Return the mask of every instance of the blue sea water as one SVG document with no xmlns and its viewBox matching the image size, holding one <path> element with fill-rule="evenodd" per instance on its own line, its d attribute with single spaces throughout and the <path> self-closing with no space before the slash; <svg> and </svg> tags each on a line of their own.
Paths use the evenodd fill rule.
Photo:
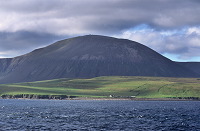
<svg viewBox="0 0 200 131">
<path fill-rule="evenodd" d="M 71 131 L 75 130 L 79 131 L 107 131 L 111 130 L 116 131 L 120 130 L 131 131 L 200 131 L 200 102 L 196 101 L 119 101 L 83 100 L 17 100 L 6 100 L 0 99 L 0 131 L 14 131 L 12 130 L 20 131 L 42 130 L 63 131 Z"/>
</svg>

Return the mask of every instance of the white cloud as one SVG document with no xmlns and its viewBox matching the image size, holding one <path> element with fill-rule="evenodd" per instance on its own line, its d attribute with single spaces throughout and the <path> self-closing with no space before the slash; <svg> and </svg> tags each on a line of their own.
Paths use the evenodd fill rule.
<svg viewBox="0 0 200 131">
<path fill-rule="evenodd" d="M 200 35 L 199 30 L 200 32 L 200 27 L 192 27 L 188 28 L 184 28 L 180 30 L 156 31 L 152 29 L 147 28 L 147 29 L 136 30 L 132 29 L 133 30 L 128 30 L 119 35 L 115 35 L 115 37 L 118 37 L 132 40 L 143 44 L 153 49 L 162 54 L 175 54 L 179 56 L 179 59 L 190 59 L 193 57 L 199 57 L 200 55 Z"/>
<path fill-rule="evenodd" d="M 187 34 L 193 34 L 194 33 L 200 35 L 200 28 L 196 27 L 191 27 L 187 30 Z"/>
<path fill-rule="evenodd" d="M 17 34 L 15 35 L 8 35 L 9 39 L 1 38 L 0 41 L 0 47 L 6 51 L 16 48 L 16 51 L 23 47 L 27 52 L 30 48 L 34 48 L 45 45 L 51 41 L 47 40 L 54 36 L 57 38 L 53 40 L 58 40 L 59 36 L 75 36 L 89 34 L 101 34 L 110 36 L 124 32 L 119 37 L 131 39 L 142 43 L 161 53 L 173 53 L 178 54 L 183 58 L 190 58 L 194 56 L 199 56 L 200 40 L 200 14 L 199 16 L 200 8 L 200 2 L 197 0 L 189 0 L 187 1 L 179 0 L 114 0 L 49 0 L 1 0 L 0 5 L 0 33 Z M 29 35 L 27 40 L 25 33 L 21 34 L 18 39 L 19 32 L 30 32 L 34 34 L 49 34 L 45 37 L 45 41 L 42 37 Z M 134 30 L 129 30 L 141 24 L 145 24 L 150 26 L 152 28 L 146 28 Z"/>
<path fill-rule="evenodd" d="M 117 31 L 118 32 L 138 25 L 144 23 L 150 25 L 154 28 L 161 29 L 175 28 L 179 28 L 186 25 L 191 25 L 195 26 L 199 24 L 200 18 L 199 11 L 200 13 L 200 9 L 199 7 L 200 3 L 194 0 L 187 1 L 177 0 L 176 1 L 172 0 L 165 1 L 155 0 L 147 1 L 149 0 L 142 0 L 138 1 L 130 0 L 121 0 L 111 1 L 103 0 L 99 1 L 87 0 L 82 1 L 82 0 L 38 0 L 3 0 L 0 4 L 0 31 L 14 32 L 19 31 L 33 31 L 49 33 L 54 34 L 63 34 L 67 35 L 78 34 L 88 34 L 93 33 L 112 34 Z"/>
<path fill-rule="evenodd" d="M 20 51 L 10 50 L 8 51 L 0 51 L 0 58 L 10 58 L 10 56 L 15 55 L 16 56 L 21 55 L 21 52 Z"/>
</svg>

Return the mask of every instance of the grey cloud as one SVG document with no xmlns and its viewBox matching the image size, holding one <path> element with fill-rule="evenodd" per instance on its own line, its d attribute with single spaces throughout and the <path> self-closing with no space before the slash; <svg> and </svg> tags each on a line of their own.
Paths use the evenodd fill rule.
<svg viewBox="0 0 200 131">
<path fill-rule="evenodd" d="M 11 57 L 15 57 L 13 56 L 24 54 L 29 52 L 33 50 L 34 49 L 45 46 L 51 44 L 56 41 L 62 39 L 68 38 L 70 36 L 58 36 L 50 34 L 39 33 L 23 31 L 18 32 L 13 33 L 5 32 L 0 32 L 0 56 Z"/>
<path fill-rule="evenodd" d="M 61 21 L 64 19 L 74 20 L 74 24 L 70 25 L 77 30 L 84 30 L 88 33 L 92 32 L 97 33 L 105 33 L 109 34 L 117 32 L 134 27 L 142 23 L 148 24 L 157 29 L 163 29 L 178 28 L 187 25 L 199 25 L 200 17 L 198 13 L 200 10 L 200 3 L 195 0 L 186 1 L 180 0 L 150 0 L 152 1 L 146 0 L 109 0 L 111 1 L 103 0 L 99 1 L 89 0 L 71 0 L 67 1 L 63 0 L 28 0 L 20 0 L 16 1 L 5 1 L 0 4 L 0 11 L 9 13 L 9 12 L 17 18 L 18 14 L 22 20 L 27 18 L 30 20 L 24 20 L 27 22 L 22 29 L 22 27 L 17 28 L 16 25 L 17 30 L 26 29 L 27 23 L 33 21 L 39 21 L 43 28 L 52 28 L 56 31 L 54 32 L 51 30 L 47 33 L 55 33 L 60 31 L 55 29 L 53 23 L 60 20 L 59 24 L 64 28 L 71 24 L 69 21 Z M 66 34 L 70 34 L 70 29 L 67 31 L 62 31 Z M 27 27 L 28 31 L 32 27 Z M 47 22 L 51 23 L 46 25 L 43 23 L 49 23 Z M 23 23 L 23 20 L 19 21 Z M 32 28 L 36 28 L 33 25 Z M 14 12 L 14 14 L 11 13 Z"/>
<path fill-rule="evenodd" d="M 0 5 L 0 57 L 3 51 L 16 51 L 25 53 L 35 48 L 49 44 L 57 40 L 73 36 L 88 34 L 102 34 L 111 36 L 122 33 L 139 25 L 144 24 L 148 25 L 155 30 L 152 32 L 146 32 L 151 34 L 133 34 L 144 41 L 141 42 L 161 53 L 179 53 L 186 57 L 199 56 L 199 51 L 193 49 L 199 49 L 195 41 L 200 35 L 188 35 L 186 34 L 182 36 L 161 36 L 158 34 L 162 31 L 171 30 L 180 30 L 185 27 L 196 27 L 200 26 L 200 14 L 199 16 L 200 8 L 200 4 L 199 0 L 124 0 L 51 0 L 1 0 Z"/>
<path fill-rule="evenodd" d="M 121 35 L 116 36 L 119 37 L 120 37 L 133 40 L 141 43 L 153 49 L 162 54 L 175 54 L 181 56 L 178 58 L 183 59 L 188 59 L 188 60 L 193 57 L 200 57 L 200 27 L 192 27 L 184 29 L 177 31 L 170 31 L 166 32 L 160 31 L 156 31 L 151 29 L 147 29 L 135 31 L 126 31 Z"/>
</svg>

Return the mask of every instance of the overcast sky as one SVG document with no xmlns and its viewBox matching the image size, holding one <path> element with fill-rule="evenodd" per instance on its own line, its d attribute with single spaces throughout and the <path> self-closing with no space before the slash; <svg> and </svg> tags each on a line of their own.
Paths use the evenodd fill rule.
<svg viewBox="0 0 200 131">
<path fill-rule="evenodd" d="M 29 52 L 37 48 L 52 44 L 53 42 L 71 37 L 83 35 L 92 34 L 111 36 L 119 38 L 125 38 L 139 42 L 149 47 L 173 60 L 180 61 L 200 61 L 200 0 L 0 0 L 0 58 L 13 57 Z"/>
</svg>

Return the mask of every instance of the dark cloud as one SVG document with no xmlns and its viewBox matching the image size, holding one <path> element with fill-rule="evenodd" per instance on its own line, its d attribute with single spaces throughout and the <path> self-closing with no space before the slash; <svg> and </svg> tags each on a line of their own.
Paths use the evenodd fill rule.
<svg viewBox="0 0 200 131">
<path fill-rule="evenodd" d="M 34 28 L 38 26 L 43 26 L 43 30 L 45 28 L 48 33 L 55 33 L 76 34 L 83 29 L 87 32 L 96 32 L 109 33 L 126 29 L 131 28 L 140 24 L 143 23 L 150 25 L 154 28 L 161 29 L 165 29 L 178 28 L 187 25 L 195 26 L 200 24 L 200 15 L 197 13 L 200 12 L 200 3 L 195 0 L 186 1 L 180 0 L 150 0 L 109 0 L 111 1 L 103 0 L 99 1 L 89 0 L 67 0 L 69 1 L 61 0 L 28 0 L 20 0 L 16 1 L 4 1 L 0 4 L 0 8 L 1 12 L 6 14 L 8 19 L 23 23 L 24 21 L 23 27 L 19 23 L 19 26 L 15 25 L 14 27 L 12 26 L 9 28 L 16 28 L 10 30 L 26 30 L 43 31 L 38 29 Z M 78 31 L 71 31 L 74 27 Z M 56 22 L 60 24 L 60 26 L 55 24 Z M 2 28 L 6 26 L 4 22 Z M 58 31 L 62 29 L 58 27 L 63 27 L 62 31 Z M 69 28 L 69 25 L 73 27 Z M 53 30 L 49 29 L 47 28 L 52 28 Z M 69 30 L 64 30 L 64 28 Z M 12 25 L 13 23 L 9 23 Z"/>
<path fill-rule="evenodd" d="M 200 28 L 200 16 L 198 12 L 200 12 L 200 4 L 199 0 L 83 0 L 11 0 L 1 0 L 0 5 L 0 33 L 1 37 L 0 44 L 0 56 L 2 56 L 2 51 L 17 51 L 24 50 L 25 53 L 34 48 L 48 44 L 56 40 L 65 38 L 62 36 L 73 36 L 89 34 L 99 34 L 113 36 L 118 34 L 119 38 L 125 32 L 134 28 L 141 24 L 145 24 L 152 28 L 154 33 L 154 42 L 150 41 L 150 37 L 143 37 L 145 44 L 151 47 L 155 47 L 156 50 L 162 53 L 164 52 L 173 53 L 191 52 L 192 49 L 197 40 L 194 40 L 200 35 L 189 36 L 186 34 L 181 37 L 173 37 L 175 40 L 170 40 L 169 36 L 160 36 L 155 34 L 164 31 L 182 30 L 182 29 L 191 27 Z M 159 48 L 158 44 L 165 45 L 163 50 Z M 194 56 L 194 53 L 184 53 L 188 55 Z M 192 42 L 187 38 L 192 38 L 193 42 Z M 185 42 L 189 42 L 189 44 L 185 44 Z M 196 50 L 194 51 L 198 54 Z"/>
<path fill-rule="evenodd" d="M 44 33 L 39 33 L 23 31 L 18 31 L 20 32 L 9 33 L 11 32 L 0 32 L 0 56 L 3 57 L 12 57 L 18 55 L 24 54 L 29 52 L 36 48 L 42 47 L 53 43 L 54 42 L 58 40 L 67 38 L 70 36 L 58 36 L 50 34 Z"/>
</svg>

